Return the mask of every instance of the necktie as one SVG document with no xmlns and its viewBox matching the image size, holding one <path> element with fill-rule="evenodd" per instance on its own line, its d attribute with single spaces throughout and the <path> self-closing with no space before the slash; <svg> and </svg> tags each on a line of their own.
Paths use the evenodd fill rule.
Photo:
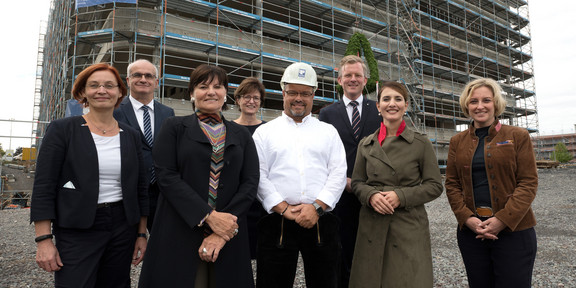
<svg viewBox="0 0 576 288">
<path fill-rule="evenodd" d="M 360 135 L 359 131 L 360 115 L 357 106 L 360 104 L 356 101 L 351 101 L 350 104 L 353 108 L 352 119 L 352 127 L 354 136 L 356 140 L 358 140 Z"/>
<path fill-rule="evenodd" d="M 152 149 L 153 146 L 153 136 L 152 132 L 150 116 L 149 111 L 148 112 L 149 107 L 144 105 L 140 108 L 143 110 L 143 118 L 144 134 L 146 142 L 147 142 Z M 155 170 L 156 169 L 151 169 L 150 179 L 150 183 L 154 183 L 156 181 Z"/>
</svg>

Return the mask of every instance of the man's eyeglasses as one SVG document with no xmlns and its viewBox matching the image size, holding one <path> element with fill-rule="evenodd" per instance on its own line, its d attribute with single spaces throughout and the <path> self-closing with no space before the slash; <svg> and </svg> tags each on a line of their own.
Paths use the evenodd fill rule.
<svg viewBox="0 0 576 288">
<path fill-rule="evenodd" d="M 252 100 L 255 102 L 260 102 L 261 100 L 262 99 L 258 96 L 244 95 L 242 95 L 241 98 L 247 102 L 251 102 L 249 101 Z"/>
<path fill-rule="evenodd" d="M 106 84 L 91 83 L 86 85 L 86 87 L 90 89 L 95 90 L 100 89 L 98 88 L 103 87 L 107 90 L 111 90 L 119 86 L 119 85 L 112 84 L 108 83 Z"/>
<path fill-rule="evenodd" d="M 129 76 L 132 78 L 139 79 L 143 77 L 144 76 L 146 80 L 151 80 L 156 79 L 156 75 L 155 75 L 148 73 L 143 74 L 141 73 L 134 73 Z"/>
<path fill-rule="evenodd" d="M 314 92 L 306 91 L 301 92 L 295 91 L 291 91 L 285 91 L 286 95 L 287 95 L 290 97 L 297 97 L 299 94 L 302 98 L 306 98 L 311 97 L 314 95 Z"/>
</svg>

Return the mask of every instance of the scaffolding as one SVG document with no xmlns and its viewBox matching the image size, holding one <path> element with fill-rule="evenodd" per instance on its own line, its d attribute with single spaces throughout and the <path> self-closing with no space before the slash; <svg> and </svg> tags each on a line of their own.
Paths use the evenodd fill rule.
<svg viewBox="0 0 576 288">
<path fill-rule="evenodd" d="M 45 40 L 41 98 L 37 121 L 50 121 L 64 116 L 65 101 L 70 98 L 70 91 L 76 75 L 90 64 L 101 62 L 113 64 L 125 78 L 127 65 L 137 59 L 146 58 L 161 69 L 160 85 L 155 98 L 175 109 L 177 116 L 192 113 L 187 90 L 188 77 L 194 68 L 203 63 L 219 65 L 228 72 L 230 85 L 228 104 L 233 108 L 225 113 L 227 118 L 234 119 L 238 113 L 231 96 L 234 88 L 247 76 L 260 78 L 266 87 L 267 97 L 260 116 L 266 121 L 280 115 L 282 103 L 279 81 L 284 68 L 293 62 L 302 61 L 311 64 L 318 74 L 319 88 L 314 101 L 313 114 L 341 97 L 336 92 L 338 65 L 351 35 L 356 32 L 363 33 L 369 40 L 378 65 L 380 79 L 401 81 L 409 87 L 411 104 L 407 117 L 416 130 L 427 133 L 434 145 L 441 165 L 446 162 L 448 140 L 470 122 L 461 112 L 458 103 L 459 95 L 466 82 L 481 77 L 491 77 L 501 84 L 508 104 L 500 120 L 504 123 L 524 127 L 537 134 L 538 122 L 527 2 L 523 0 L 296 0 L 287 1 L 277 0 L 220 1 L 210 0 L 139 0 L 136 4 L 110 3 L 75 9 L 73 0 L 52 0 L 52 8 Z M 40 137 L 44 127 L 38 126 Z"/>
</svg>

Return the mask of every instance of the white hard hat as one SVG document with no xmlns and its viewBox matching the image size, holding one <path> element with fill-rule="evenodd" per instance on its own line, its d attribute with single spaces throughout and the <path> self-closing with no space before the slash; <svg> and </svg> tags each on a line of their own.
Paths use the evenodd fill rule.
<svg viewBox="0 0 576 288">
<path fill-rule="evenodd" d="M 315 91 L 318 85 L 317 79 L 317 75 L 313 68 L 308 64 L 301 62 L 297 62 L 288 66 L 285 70 L 280 83 L 282 90 L 284 90 L 284 84 L 300 84 L 313 87 Z"/>
</svg>

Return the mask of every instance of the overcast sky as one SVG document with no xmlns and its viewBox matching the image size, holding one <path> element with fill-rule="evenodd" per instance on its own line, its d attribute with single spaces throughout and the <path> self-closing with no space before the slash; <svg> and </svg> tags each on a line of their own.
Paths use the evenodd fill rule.
<svg viewBox="0 0 576 288">
<path fill-rule="evenodd" d="M 549 1 L 529 0 L 529 6 L 536 86 L 540 130 L 542 135 L 569 133 L 575 133 L 574 124 L 576 124 L 576 95 L 575 88 L 571 86 L 576 80 L 576 35 L 573 31 L 573 16 L 576 9 L 576 0 L 556 0 L 552 6 Z M 4 14 L 0 21 L 4 41 L 0 46 L 3 68 L 0 73 L 3 86 L 0 93 L 0 142 L 4 149 L 30 146 L 32 140 L 23 138 L 1 138 L 8 135 L 27 137 L 31 136 L 31 125 L 26 123 L 10 123 L 1 120 L 13 119 L 30 122 L 33 118 L 33 103 L 39 33 L 41 20 L 48 20 L 50 0 L 29 0 L 24 9 L 22 1 L 2 1 Z"/>
</svg>

